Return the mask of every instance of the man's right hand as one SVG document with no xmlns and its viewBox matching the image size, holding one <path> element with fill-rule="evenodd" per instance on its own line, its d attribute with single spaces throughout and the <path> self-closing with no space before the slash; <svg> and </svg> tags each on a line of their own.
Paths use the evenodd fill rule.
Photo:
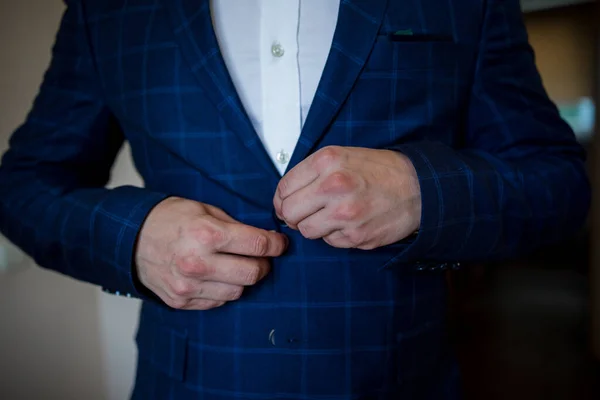
<svg viewBox="0 0 600 400">
<path fill-rule="evenodd" d="M 269 258 L 280 256 L 287 248 L 287 238 L 279 233 L 266 231 L 237 222 L 220 209 L 206 204 L 180 198 L 172 197 L 161 202 L 151 211 L 142 228 L 139 236 L 135 258 L 138 277 L 141 283 L 172 308 L 190 310 L 206 310 L 221 306 L 227 302 L 239 299 L 245 287 L 254 285 L 266 276 L 270 268 Z"/>
</svg>

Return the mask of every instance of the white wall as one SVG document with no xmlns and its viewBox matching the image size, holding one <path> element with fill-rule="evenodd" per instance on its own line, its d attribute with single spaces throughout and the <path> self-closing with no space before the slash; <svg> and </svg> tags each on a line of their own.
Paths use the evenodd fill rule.
<svg viewBox="0 0 600 400">
<path fill-rule="evenodd" d="M 55 399 L 66 400 L 95 399 L 121 400 L 127 398 L 131 387 L 135 365 L 135 347 L 132 339 L 137 322 L 138 302 L 112 297 L 101 293 L 98 288 L 75 281 L 33 266 L 5 275 L 0 275 L 0 398 L 4 400 L 20 400 Z M 60 0 L 17 0 L 13 1 L 0 1 L 0 153 L 5 150 L 10 133 L 23 121 L 50 59 L 50 51 L 64 6 Z M 138 183 L 139 179 L 132 170 L 128 152 L 123 152 L 114 171 L 115 183 Z"/>
</svg>

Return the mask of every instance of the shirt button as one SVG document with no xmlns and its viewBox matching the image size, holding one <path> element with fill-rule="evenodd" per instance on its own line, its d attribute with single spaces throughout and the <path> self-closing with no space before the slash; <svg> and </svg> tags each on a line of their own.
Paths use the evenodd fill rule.
<svg viewBox="0 0 600 400">
<path fill-rule="evenodd" d="M 282 45 L 276 42 L 272 45 L 271 49 L 272 55 L 279 58 L 283 56 L 285 53 L 285 51 Z"/>
<path fill-rule="evenodd" d="M 287 164 L 290 160 L 289 152 L 288 154 L 285 150 L 280 150 L 276 155 L 276 161 L 280 164 Z"/>
</svg>

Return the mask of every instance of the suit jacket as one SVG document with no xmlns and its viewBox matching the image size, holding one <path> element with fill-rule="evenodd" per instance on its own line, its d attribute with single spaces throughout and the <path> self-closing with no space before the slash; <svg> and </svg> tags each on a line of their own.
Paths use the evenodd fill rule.
<svg viewBox="0 0 600 400">
<path fill-rule="evenodd" d="M 581 148 L 543 89 L 521 17 L 518 0 L 342 0 L 332 48 L 302 134 L 288 168 L 294 167 L 314 151 L 329 145 L 392 149 L 406 154 L 415 165 L 422 191 L 422 224 L 416 237 L 372 251 L 333 248 L 321 241 L 309 241 L 277 222 L 271 202 L 280 176 L 267 155 L 235 92 L 215 39 L 207 0 L 69 0 L 53 51 L 53 58 L 29 117 L 12 138 L 0 170 L 0 224 L 2 232 L 35 258 L 42 266 L 103 287 L 112 292 L 145 299 L 137 339 L 139 354 L 138 376 L 133 396 L 142 399 L 323 399 L 452 398 L 458 393 L 456 371 L 445 335 L 446 288 L 443 271 L 465 262 L 507 258 L 565 237 L 580 227 L 588 208 L 589 192 Z M 136 281 L 132 261 L 139 229 L 151 208 L 168 196 L 179 196 L 216 205 L 243 223 L 288 234 L 291 244 L 285 255 L 273 260 L 273 271 L 263 282 L 247 291 L 241 300 L 209 312 L 174 311 L 145 293 Z M 131 144 L 132 156 L 146 186 L 104 189 L 114 158 L 124 140 Z"/>
</svg>

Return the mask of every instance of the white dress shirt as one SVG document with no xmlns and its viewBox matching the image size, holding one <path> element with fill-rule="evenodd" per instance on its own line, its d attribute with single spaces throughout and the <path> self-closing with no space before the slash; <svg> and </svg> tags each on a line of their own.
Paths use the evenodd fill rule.
<svg viewBox="0 0 600 400">
<path fill-rule="evenodd" d="M 214 28 L 225 63 L 243 105 L 266 150 L 281 174 L 284 173 L 299 138 L 302 128 L 316 92 L 331 46 L 334 33 L 337 23 L 340 0 L 211 0 L 211 9 Z"/>
</svg>

